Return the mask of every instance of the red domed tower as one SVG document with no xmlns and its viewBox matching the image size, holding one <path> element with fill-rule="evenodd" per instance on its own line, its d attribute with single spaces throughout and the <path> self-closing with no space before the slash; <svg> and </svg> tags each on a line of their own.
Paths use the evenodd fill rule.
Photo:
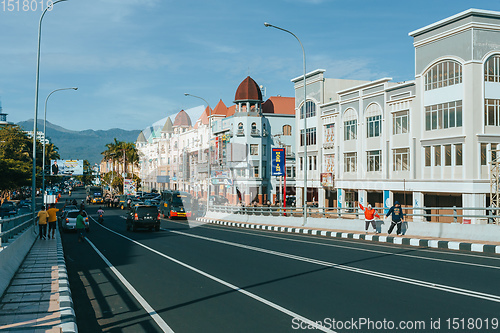
<svg viewBox="0 0 500 333">
<path fill-rule="evenodd" d="M 261 114 L 262 110 L 261 106 L 262 102 L 262 94 L 260 89 L 256 82 L 249 76 L 243 80 L 236 91 L 234 103 L 238 104 L 237 105 L 236 112 L 255 112 Z"/>
</svg>

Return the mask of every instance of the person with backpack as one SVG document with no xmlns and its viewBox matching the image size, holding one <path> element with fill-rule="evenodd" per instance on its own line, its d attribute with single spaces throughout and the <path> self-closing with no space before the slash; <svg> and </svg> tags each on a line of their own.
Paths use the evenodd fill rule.
<svg viewBox="0 0 500 333">
<path fill-rule="evenodd" d="M 367 204 L 369 205 L 367 207 L 363 207 L 361 203 L 359 203 L 359 207 L 364 211 L 365 219 L 365 233 L 368 233 L 368 228 L 370 224 L 371 224 L 375 232 L 377 233 L 377 231 L 375 221 L 375 217 L 376 217 L 380 219 L 380 217 L 376 211 L 376 210 L 372 208 L 371 204 Z"/>
<path fill-rule="evenodd" d="M 389 236 L 397 224 L 397 235 L 399 235 L 403 232 L 401 232 L 402 224 L 404 220 L 404 215 L 401 206 L 397 200 L 394 205 L 390 208 L 386 215 L 387 218 L 390 214 L 392 220 L 391 225 L 388 231 Z"/>
</svg>

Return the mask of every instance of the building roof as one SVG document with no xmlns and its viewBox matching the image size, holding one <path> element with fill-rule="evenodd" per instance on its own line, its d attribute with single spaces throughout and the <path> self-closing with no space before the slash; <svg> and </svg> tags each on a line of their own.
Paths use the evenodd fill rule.
<svg viewBox="0 0 500 333">
<path fill-rule="evenodd" d="M 181 110 L 177 115 L 175 118 L 173 125 L 173 127 L 191 127 L 192 125 L 191 120 L 188 114 L 183 110 Z"/>
<path fill-rule="evenodd" d="M 291 97 L 271 96 L 267 101 L 262 104 L 263 113 L 284 114 L 295 115 L 295 98 Z"/>
<path fill-rule="evenodd" d="M 222 115 L 227 116 L 227 107 L 222 100 L 221 98 L 214 109 L 213 108 L 212 115 Z"/>
<path fill-rule="evenodd" d="M 262 94 L 260 89 L 256 82 L 248 75 L 240 84 L 236 92 L 235 97 L 235 103 L 239 101 L 262 101 Z"/>
<path fill-rule="evenodd" d="M 163 127 L 161 132 L 172 133 L 174 132 L 173 128 L 173 124 L 170 118 L 171 117 L 168 117 L 165 123 L 164 127 Z"/>
<path fill-rule="evenodd" d="M 141 143 L 145 143 L 147 142 L 145 137 L 142 131 L 141 131 L 136 141 L 136 142 Z"/>
</svg>

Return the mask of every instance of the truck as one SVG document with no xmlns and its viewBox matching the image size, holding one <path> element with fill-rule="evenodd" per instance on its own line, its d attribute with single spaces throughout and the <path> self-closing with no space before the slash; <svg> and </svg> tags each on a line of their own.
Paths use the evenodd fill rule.
<svg viewBox="0 0 500 333">
<path fill-rule="evenodd" d="M 90 197 L 90 203 L 98 204 L 102 204 L 104 201 L 103 195 L 103 191 L 101 187 L 95 186 L 87 186 L 86 189 L 86 193 L 87 197 Z"/>
</svg>

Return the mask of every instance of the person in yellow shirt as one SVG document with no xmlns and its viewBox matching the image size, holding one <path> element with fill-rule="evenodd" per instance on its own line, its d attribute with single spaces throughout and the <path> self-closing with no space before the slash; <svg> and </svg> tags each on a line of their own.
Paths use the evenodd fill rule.
<svg viewBox="0 0 500 333">
<path fill-rule="evenodd" d="M 45 209 L 45 206 L 42 206 L 41 210 L 37 213 L 39 229 L 40 240 L 45 239 L 46 239 L 45 234 L 46 234 L 48 217 L 50 217 Z"/>
<path fill-rule="evenodd" d="M 48 232 L 48 236 L 49 240 L 51 237 L 51 235 L 54 240 L 55 238 L 55 232 L 57 220 L 57 213 L 60 209 L 55 208 L 55 204 L 53 202 L 47 212 L 48 214 L 48 224 L 49 228 Z"/>
</svg>

